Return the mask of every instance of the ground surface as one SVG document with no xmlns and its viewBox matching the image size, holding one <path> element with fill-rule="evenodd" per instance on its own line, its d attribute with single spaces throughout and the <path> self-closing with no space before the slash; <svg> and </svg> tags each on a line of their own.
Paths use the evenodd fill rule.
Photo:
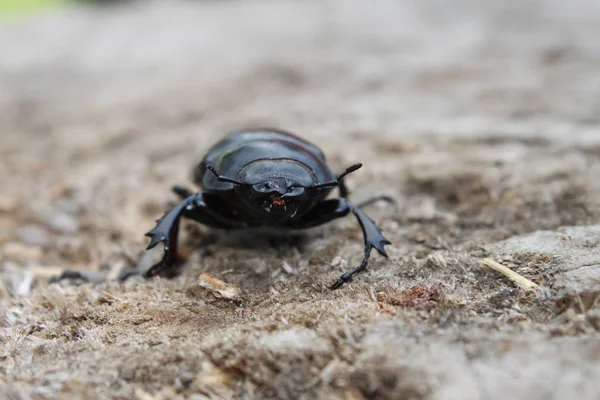
<svg viewBox="0 0 600 400">
<path fill-rule="evenodd" d="M 0 398 L 210 398 L 593 399 L 600 391 L 600 51 L 600 9 L 596 1 L 439 1 L 363 1 L 266 2 L 253 1 L 144 3 L 121 9 L 71 10 L 13 22 L 0 27 L 0 257 Z M 226 130 L 257 125 L 281 126 L 321 145 L 337 170 L 359 160 L 365 167 L 348 178 L 354 200 L 385 192 L 398 198 L 398 209 L 377 205 L 368 210 L 394 245 L 388 246 L 389 260 L 374 256 L 368 271 L 335 293 L 325 287 L 361 260 L 361 232 L 351 217 L 297 237 L 276 240 L 252 235 L 228 235 L 185 223 L 183 241 L 189 259 L 178 278 L 113 282 L 123 267 L 147 267 L 158 254 L 143 255 L 145 233 L 173 199 L 169 185 L 188 181 L 191 166 Z M 244 307 L 210 298 L 197 285 L 200 273 L 209 273 L 241 289 Z M 535 293 L 526 293 L 479 261 L 490 256 L 541 286 Z M 47 282 L 65 268 L 94 271 L 107 278 L 106 283 Z"/>
</svg>

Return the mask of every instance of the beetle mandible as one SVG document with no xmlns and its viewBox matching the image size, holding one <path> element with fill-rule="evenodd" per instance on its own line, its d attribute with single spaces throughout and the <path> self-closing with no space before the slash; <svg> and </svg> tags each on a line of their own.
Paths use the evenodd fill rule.
<svg viewBox="0 0 600 400">
<path fill-rule="evenodd" d="M 356 268 L 343 274 L 330 288 L 337 289 L 359 272 L 366 268 L 373 248 L 387 258 L 384 246 L 390 244 L 373 221 L 362 211 L 362 207 L 380 200 L 394 202 L 389 196 L 380 196 L 355 205 L 348 201 L 348 191 L 343 180 L 345 176 L 361 168 L 362 164 L 354 164 L 338 175 L 334 174 L 327 165 L 324 153 L 316 146 L 293 134 L 276 129 L 264 128 L 230 132 L 225 138 L 213 146 L 194 170 L 194 182 L 202 188 L 201 192 L 195 193 L 181 186 L 174 186 L 173 191 L 184 200 L 166 212 L 157 222 L 155 227 L 145 235 L 151 238 L 147 251 L 163 241 L 165 250 L 162 259 L 144 274 L 148 278 L 172 267 L 176 259 L 179 223 L 181 217 L 189 218 L 211 227 L 226 229 L 240 229 L 263 226 L 268 226 L 294 230 L 314 227 L 345 216 L 352 212 L 361 226 L 364 239 L 364 255 L 361 264 Z M 340 198 L 325 200 L 329 193 L 337 186 Z"/>
</svg>

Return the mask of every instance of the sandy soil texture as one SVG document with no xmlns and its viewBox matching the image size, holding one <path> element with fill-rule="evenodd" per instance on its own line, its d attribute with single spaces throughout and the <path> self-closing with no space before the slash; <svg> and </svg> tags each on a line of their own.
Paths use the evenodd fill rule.
<svg viewBox="0 0 600 400">
<path fill-rule="evenodd" d="M 231 1 L 136 2 L 130 6 L 66 10 L 3 24 L 0 33 L 0 398 L 239 399 L 595 399 L 600 391 L 600 14 L 599 2 L 462 0 L 456 1 Z M 391 241 L 388 260 L 375 255 L 367 271 L 337 292 L 326 289 L 343 271 L 361 262 L 361 231 L 351 216 L 303 234 L 275 239 L 252 234 L 229 234 L 186 222 L 183 226 L 181 254 L 187 261 L 175 279 L 114 281 L 123 268 L 147 268 L 159 254 L 144 251 L 147 230 L 176 197 L 169 191 L 173 183 L 189 183 L 192 165 L 229 129 L 266 125 L 288 129 L 321 146 L 336 170 L 359 161 L 365 166 L 347 179 L 356 201 L 386 193 L 398 199 L 397 209 L 379 204 L 367 210 Z M 239 289 L 242 302 L 221 300 L 200 286 L 205 272 Z M 528 292 L 481 262 L 489 257 L 539 286 Z M 78 270 L 91 282 L 74 279 L 48 283 L 65 269 Z"/>
</svg>

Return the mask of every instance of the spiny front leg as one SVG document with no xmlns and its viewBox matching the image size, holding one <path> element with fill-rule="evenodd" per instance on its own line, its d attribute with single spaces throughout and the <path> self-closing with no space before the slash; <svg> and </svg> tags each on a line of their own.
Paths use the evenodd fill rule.
<svg viewBox="0 0 600 400">
<path fill-rule="evenodd" d="M 164 214 L 161 218 L 156 221 L 157 223 L 154 229 L 144 235 L 151 238 L 151 240 L 146 250 L 152 249 L 160 243 L 164 243 L 164 251 L 162 259 L 145 272 L 144 277 L 149 278 L 155 276 L 162 271 L 172 266 L 176 260 L 178 240 L 179 221 L 184 212 L 192 208 L 197 195 L 194 194 L 189 196 L 182 202 L 172 208 Z"/>
<path fill-rule="evenodd" d="M 382 255 L 387 258 L 388 256 L 384 248 L 385 245 L 391 244 L 391 242 L 382 235 L 381 231 L 373 221 L 358 207 L 349 203 L 347 203 L 350 209 L 357 219 L 362 229 L 364 240 L 364 254 L 362 262 L 358 267 L 351 271 L 345 273 L 329 288 L 334 290 L 339 288 L 351 279 L 353 275 L 366 269 L 372 248 L 374 248 Z"/>
<path fill-rule="evenodd" d="M 156 275 L 162 271 L 173 267 L 177 259 L 178 231 L 179 223 L 181 216 L 189 218 L 208 226 L 223 229 L 235 229 L 246 228 L 246 223 L 234 220 L 223 215 L 215 208 L 215 204 L 221 204 L 218 199 L 212 199 L 212 203 L 206 203 L 211 198 L 209 194 L 202 192 L 195 194 L 191 194 L 187 197 L 179 204 L 167 211 L 163 217 L 158 220 L 155 228 L 145 235 L 150 237 L 151 241 L 147 248 L 148 250 L 163 242 L 164 244 L 164 253 L 161 261 L 150 268 L 144 275 L 148 278 Z M 174 192 L 180 195 L 192 193 L 188 190 L 181 187 L 175 187 Z M 213 204 L 212 208 L 209 204 Z"/>
<path fill-rule="evenodd" d="M 339 288 L 355 274 L 365 269 L 369 260 L 372 248 L 375 248 L 383 256 L 387 257 L 384 246 L 391 243 L 381 234 L 381 230 L 376 225 L 359 207 L 352 204 L 342 197 L 338 199 L 326 200 L 316 206 L 307 214 L 303 216 L 301 220 L 295 222 L 288 227 L 291 229 L 303 229 L 317 226 L 345 216 L 352 212 L 357 219 L 361 227 L 363 233 L 365 246 L 363 259 L 359 267 L 342 275 L 330 288 L 335 289 Z"/>
</svg>

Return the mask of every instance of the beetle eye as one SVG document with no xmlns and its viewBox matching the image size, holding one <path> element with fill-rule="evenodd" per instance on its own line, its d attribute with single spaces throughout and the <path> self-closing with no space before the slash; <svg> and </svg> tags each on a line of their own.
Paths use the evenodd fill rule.
<svg viewBox="0 0 600 400">
<path fill-rule="evenodd" d="M 286 192 L 282 197 L 295 197 L 300 196 L 304 193 L 305 189 L 304 187 L 298 186 L 289 186 L 291 187 L 287 187 Z"/>
</svg>

